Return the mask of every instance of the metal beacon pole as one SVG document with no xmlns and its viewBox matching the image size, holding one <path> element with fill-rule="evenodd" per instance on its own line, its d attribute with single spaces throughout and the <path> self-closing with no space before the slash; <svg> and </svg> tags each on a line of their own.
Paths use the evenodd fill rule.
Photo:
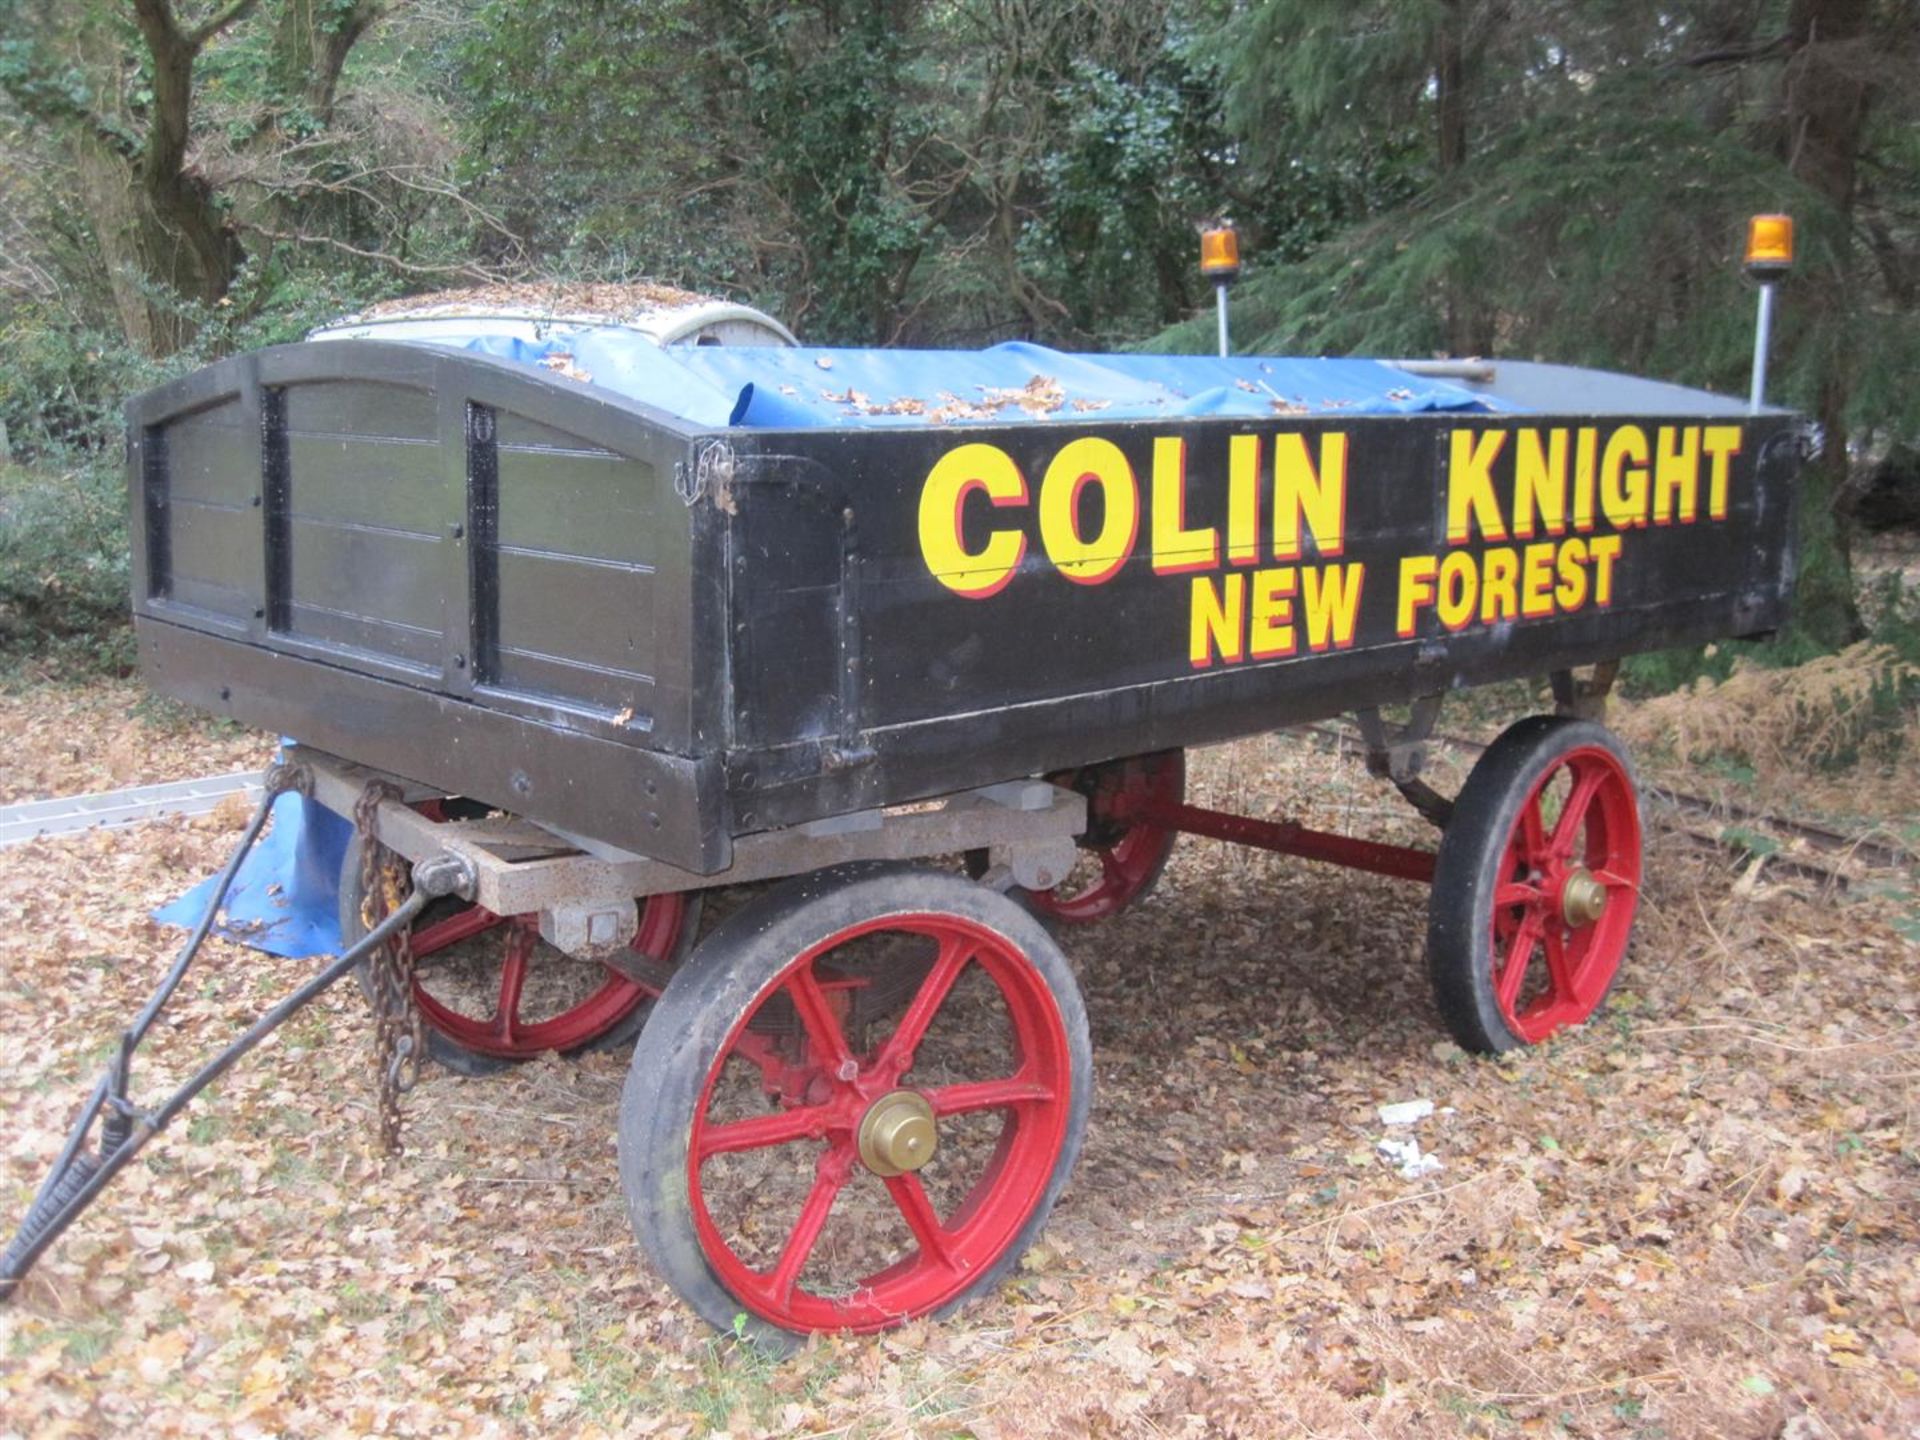
<svg viewBox="0 0 1920 1440">
<path fill-rule="evenodd" d="M 1757 413 L 1763 406 L 1776 283 L 1793 267 L 1794 231 L 1792 217 L 1782 214 L 1761 214 L 1750 218 L 1744 264 L 1746 271 L 1758 284 L 1758 302 L 1749 404 L 1750 413 Z"/>
</svg>

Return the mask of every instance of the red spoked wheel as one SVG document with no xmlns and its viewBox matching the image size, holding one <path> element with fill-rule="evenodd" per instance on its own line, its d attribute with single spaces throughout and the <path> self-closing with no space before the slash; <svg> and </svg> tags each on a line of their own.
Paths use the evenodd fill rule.
<svg viewBox="0 0 1920 1440">
<path fill-rule="evenodd" d="M 667 893 L 642 899 L 635 938 L 616 964 L 572 957 L 541 939 L 537 914 L 502 916 L 456 897 L 431 903 L 416 922 L 411 936 L 415 966 L 413 993 L 426 1025 L 429 1055 L 460 1074 L 482 1075 L 553 1052 L 568 1055 L 630 1043 L 644 1024 L 647 1003 L 660 993 L 698 928 L 699 900 L 694 896 Z M 360 843 L 357 837 L 348 845 L 341 880 L 341 930 L 345 944 L 366 933 L 361 914 Z"/>
<path fill-rule="evenodd" d="M 1139 807 L 1151 803 L 1181 804 L 1185 794 L 1184 751 L 1170 750 L 1048 774 L 1049 783 L 1078 791 L 1087 799 L 1088 826 L 1078 841 L 1084 857 L 1058 886 L 1046 891 L 1018 891 L 1018 898 L 1043 919 L 1055 923 L 1081 924 L 1112 918 L 1151 890 L 1159 880 L 1179 833 L 1134 817 Z M 986 872 L 987 858 L 982 851 L 968 855 L 968 869 L 977 878 Z"/>
<path fill-rule="evenodd" d="M 1439 1007 L 1457 1041 L 1465 1048 L 1493 1054 L 1542 1041 L 1569 1026 L 1582 1024 L 1600 1007 L 1615 981 L 1631 932 L 1641 882 L 1642 840 L 1635 785 L 1627 759 L 1615 736 L 1597 724 L 1555 717 L 1533 717 L 1510 726 L 1483 755 L 1463 788 L 1440 847 L 1429 911 L 1429 965 Z"/>
<path fill-rule="evenodd" d="M 705 1319 L 726 1330 L 744 1313 L 757 1337 L 780 1345 L 807 1331 L 871 1332 L 947 1311 L 996 1284 L 1036 1235 L 1073 1166 L 1083 1134 L 1092 1072 L 1084 1009 L 1063 956 L 1039 923 L 1006 898 L 945 873 L 857 867 L 807 876 L 746 905 L 706 939 L 667 988 L 637 1046 L 620 1113 L 620 1168 L 636 1234 L 660 1272 Z"/>
</svg>

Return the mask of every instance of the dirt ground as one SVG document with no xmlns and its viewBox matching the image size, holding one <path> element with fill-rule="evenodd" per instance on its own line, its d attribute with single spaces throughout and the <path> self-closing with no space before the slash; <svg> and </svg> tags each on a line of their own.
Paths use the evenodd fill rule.
<svg viewBox="0 0 1920 1440">
<path fill-rule="evenodd" d="M 412 1094 L 409 1155 L 373 1159 L 368 1016 L 347 986 L 326 997 L 194 1107 L 55 1249 L 0 1316 L 0 1438 L 78 1435 L 1152 1436 L 1912 1436 L 1920 1431 L 1920 1142 L 1915 1125 L 1920 970 L 1910 873 L 1856 871 L 1845 891 L 1751 853 L 1739 860 L 1655 825 L 1638 934 L 1609 1010 L 1586 1028 L 1500 1064 L 1468 1058 L 1445 1040 L 1423 979 L 1424 893 L 1416 886 L 1185 840 L 1158 891 L 1123 918 L 1063 936 L 1088 996 L 1099 1085 L 1086 1152 L 1051 1226 L 1010 1285 L 952 1320 L 870 1340 L 822 1339 L 780 1364 L 703 1328 L 642 1265 L 618 1193 L 612 1141 L 624 1060 L 545 1061 L 487 1080 L 435 1072 Z M 178 941 L 145 915 L 214 868 L 242 817 L 227 815 L 36 843 L 0 854 L 0 918 L 13 938 L 0 983 L 0 1216 L 21 1213 L 95 1070 Z M 256 761 L 260 739 L 128 715 L 136 692 L 39 692 L 7 701 L 4 798 L 202 774 Z M 1272 736 L 1195 756 L 1198 799 L 1382 838 L 1418 839 L 1395 799 L 1314 740 Z M 291 983 L 305 965 L 213 946 L 135 1071 L 149 1097 Z M 1411 1182 L 1377 1156 L 1380 1104 L 1416 1098 L 1439 1107 L 1412 1131 L 1444 1168 Z M 1859 815 L 1920 814 L 1910 773 L 1858 774 Z"/>
<path fill-rule="evenodd" d="M 262 767 L 273 754 L 272 739 L 234 725 L 207 723 L 177 705 L 153 697 L 135 680 L 123 680 L 83 686 L 44 686 L 10 693 L 0 689 L 0 735 L 7 737 L 4 758 L 0 760 L 0 805 L 104 791 L 167 780 L 200 777 Z"/>
</svg>

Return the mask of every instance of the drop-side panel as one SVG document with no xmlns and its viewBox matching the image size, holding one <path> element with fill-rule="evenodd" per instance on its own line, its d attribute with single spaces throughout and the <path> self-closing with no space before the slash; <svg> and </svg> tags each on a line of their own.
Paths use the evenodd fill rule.
<svg viewBox="0 0 1920 1440">
<path fill-rule="evenodd" d="M 1108 422 L 1096 418 L 965 431 L 800 432 L 743 437 L 733 469 L 731 617 L 744 631 L 734 640 L 732 773 L 760 825 L 785 825 L 999 779 L 1188 744 L 1671 646 L 1767 631 L 1783 622 L 1791 588 L 1794 482 L 1803 450 L 1796 420 L 1697 395 L 1698 413 L 1330 415 Z"/>
<path fill-rule="evenodd" d="M 642 730 L 651 727 L 656 706 L 657 572 L 662 520 L 658 508 L 659 477 L 654 467 L 507 411 L 494 416 L 490 447 L 482 424 L 470 427 L 470 493 L 478 511 L 474 532 L 477 679 L 486 686 L 598 709 Z M 490 508 L 484 497 L 489 484 L 495 492 Z"/>
<path fill-rule="evenodd" d="M 258 419 L 238 394 L 147 429 L 142 494 L 146 533 L 146 600 L 157 608 L 194 613 L 218 622 L 246 624 L 257 606 L 260 472 Z"/>
<path fill-rule="evenodd" d="M 439 673 L 448 602 L 440 553 L 452 504 L 438 442 L 437 398 L 428 391 L 354 381 L 313 382 L 269 390 L 264 403 L 270 564 L 285 571 L 270 577 L 273 628 L 294 637 L 396 661 L 430 675 Z M 276 464 L 284 465 L 284 481 L 275 479 Z"/>
</svg>

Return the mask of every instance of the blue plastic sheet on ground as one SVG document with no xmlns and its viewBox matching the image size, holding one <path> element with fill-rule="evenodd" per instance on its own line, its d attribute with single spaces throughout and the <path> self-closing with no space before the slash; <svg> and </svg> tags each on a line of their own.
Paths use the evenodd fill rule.
<svg viewBox="0 0 1920 1440">
<path fill-rule="evenodd" d="M 213 932 L 268 954 L 292 959 L 339 953 L 338 884 L 344 854 L 352 834 L 351 822 L 291 791 L 275 799 L 271 825 L 242 864 Z M 188 930 L 197 924 L 218 881 L 217 874 L 154 913 L 153 919 Z"/>
<path fill-rule="evenodd" d="M 602 328 L 561 334 L 536 342 L 496 335 L 463 339 L 456 333 L 433 341 L 555 371 L 653 405 L 703 428 L 910 427 L 1211 416 L 1270 419 L 1278 415 L 1407 414 L 1439 411 L 1481 413 L 1514 408 L 1463 386 L 1411 374 L 1384 362 L 1364 359 L 1072 354 L 1018 341 L 976 351 L 697 346 L 662 347 L 635 332 Z"/>
</svg>

